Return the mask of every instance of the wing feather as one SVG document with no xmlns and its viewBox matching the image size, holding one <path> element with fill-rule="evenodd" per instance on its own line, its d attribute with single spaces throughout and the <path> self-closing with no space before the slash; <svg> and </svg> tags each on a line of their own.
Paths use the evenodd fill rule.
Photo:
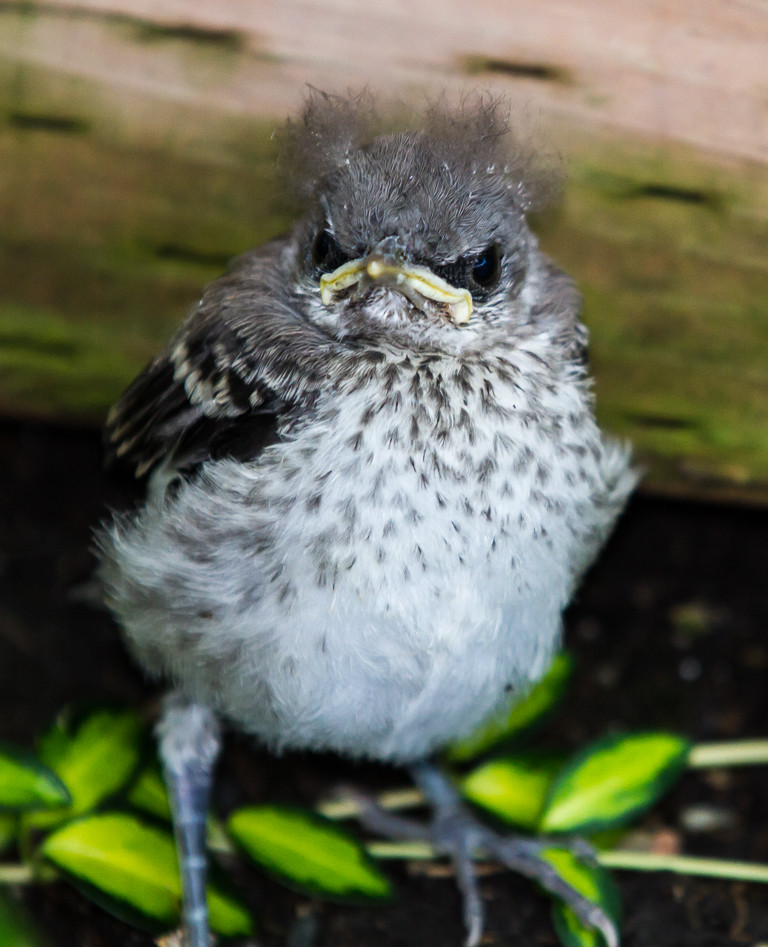
<svg viewBox="0 0 768 947">
<path fill-rule="evenodd" d="M 163 352 L 153 359 L 108 414 L 105 433 L 108 460 L 131 463 L 138 477 L 165 463 L 177 468 L 190 467 L 206 459 L 232 454 L 249 460 L 315 404 L 333 343 L 302 316 L 299 296 L 291 289 L 283 259 L 285 244 L 281 240 L 237 259 L 227 273 L 208 287 L 199 304 Z"/>
</svg>

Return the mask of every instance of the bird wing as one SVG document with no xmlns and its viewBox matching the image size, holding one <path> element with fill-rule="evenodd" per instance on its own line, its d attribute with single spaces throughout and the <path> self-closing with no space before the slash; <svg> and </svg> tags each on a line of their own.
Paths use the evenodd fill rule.
<svg viewBox="0 0 768 947">
<path fill-rule="evenodd" d="M 140 477 L 162 464 L 181 469 L 221 456 L 255 457 L 264 446 L 279 439 L 281 431 L 314 404 L 330 348 L 329 339 L 302 317 L 298 298 L 279 262 L 286 243 L 280 241 L 239 257 L 224 276 L 210 284 L 197 307 L 166 348 L 139 375 L 108 414 L 105 434 L 108 461 L 128 462 Z"/>
</svg>

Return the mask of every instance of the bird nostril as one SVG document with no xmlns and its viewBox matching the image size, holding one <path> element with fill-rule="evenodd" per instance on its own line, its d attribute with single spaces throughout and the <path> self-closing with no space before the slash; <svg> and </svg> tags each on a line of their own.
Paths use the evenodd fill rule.
<svg viewBox="0 0 768 947">
<path fill-rule="evenodd" d="M 371 253 L 391 258 L 393 262 L 402 263 L 406 256 L 401 237 L 398 235 L 390 235 L 376 243 L 371 249 Z"/>
</svg>

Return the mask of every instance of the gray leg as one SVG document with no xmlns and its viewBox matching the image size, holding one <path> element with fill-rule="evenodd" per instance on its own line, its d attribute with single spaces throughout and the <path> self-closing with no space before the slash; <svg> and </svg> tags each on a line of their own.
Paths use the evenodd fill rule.
<svg viewBox="0 0 768 947">
<path fill-rule="evenodd" d="M 207 906 L 205 890 L 206 876 L 206 856 L 205 841 L 207 808 L 213 768 L 220 748 L 219 724 L 209 707 L 188 701 L 176 691 L 166 697 L 157 731 L 165 778 L 171 801 L 182 884 L 184 925 L 187 947 L 210 947 Z"/>
<path fill-rule="evenodd" d="M 411 767 L 414 780 L 435 809 L 431 835 L 434 847 L 451 858 L 455 868 L 459 887 L 463 897 L 464 919 L 467 932 L 466 947 L 478 947 L 484 927 L 484 912 L 472 859 L 478 855 L 497 860 L 505 866 L 534 880 L 568 904 L 584 924 L 599 930 L 605 938 L 608 947 L 617 947 L 619 941 L 616 927 L 604 911 L 567 884 L 539 854 L 544 849 L 553 846 L 552 840 L 539 840 L 523 836 L 502 836 L 480 823 L 464 805 L 447 776 L 435 764 L 423 762 Z M 588 847 L 578 842 L 566 845 L 576 854 L 583 855 Z"/>
<path fill-rule="evenodd" d="M 421 790 L 425 798 L 434 808 L 432 835 L 436 849 L 446 851 L 454 864 L 458 886 L 462 896 L 463 916 L 466 932 L 466 947 L 477 947 L 484 931 L 485 914 L 474 868 L 473 858 L 481 841 L 482 828 L 479 823 L 467 820 L 467 813 L 458 794 L 449 780 L 434 764 L 423 762 L 410 767 L 414 781 Z"/>
</svg>

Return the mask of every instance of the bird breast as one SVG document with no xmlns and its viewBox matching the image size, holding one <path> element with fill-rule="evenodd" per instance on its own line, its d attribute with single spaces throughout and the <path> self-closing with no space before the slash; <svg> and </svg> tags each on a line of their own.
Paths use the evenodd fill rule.
<svg viewBox="0 0 768 947">
<path fill-rule="evenodd" d="M 111 599 L 139 659 L 155 672 L 169 674 L 191 693 L 276 748 L 309 747 L 400 761 L 417 758 L 475 727 L 544 671 L 558 641 L 561 614 L 575 581 L 594 555 L 630 488 L 625 457 L 603 443 L 594 422 L 586 386 L 578 373 L 554 370 L 536 348 L 535 338 L 528 346 L 476 359 L 367 352 L 333 375 L 313 417 L 249 465 L 227 460 L 211 462 L 160 509 L 149 508 L 114 538 L 113 557 L 119 561 Z"/>
</svg>

